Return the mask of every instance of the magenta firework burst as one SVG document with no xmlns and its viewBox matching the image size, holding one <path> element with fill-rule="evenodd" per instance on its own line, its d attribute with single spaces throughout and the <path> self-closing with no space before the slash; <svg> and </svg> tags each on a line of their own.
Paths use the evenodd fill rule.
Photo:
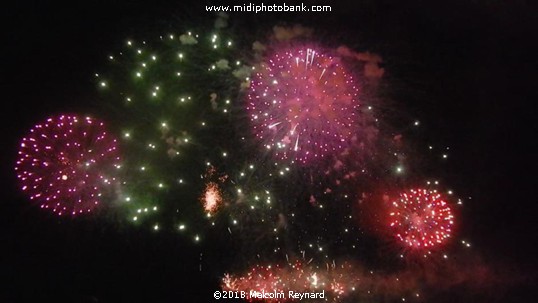
<svg viewBox="0 0 538 303">
<path fill-rule="evenodd" d="M 391 203 L 389 207 L 389 225 L 393 229 L 395 236 L 409 247 L 419 249 L 421 248 L 428 249 L 441 244 L 445 242 L 451 235 L 454 218 L 450 207 L 444 198 L 435 190 L 419 189 L 415 190 L 413 189 L 399 194 L 399 198 Z"/>
<path fill-rule="evenodd" d="M 341 59 L 318 49 L 304 46 L 277 50 L 260 64 L 252 78 L 248 96 L 248 103 L 247 107 L 254 133 L 270 151 L 280 159 L 288 159 L 305 164 L 314 159 L 318 159 L 344 148 L 350 143 L 358 117 L 359 100 L 358 95 L 359 91 L 354 79 L 342 64 Z"/>
<path fill-rule="evenodd" d="M 68 213 L 74 215 L 91 211 L 99 204 L 104 187 L 113 181 L 109 174 L 115 167 L 119 167 L 119 154 L 116 141 L 106 130 L 103 122 L 93 118 L 87 117 L 80 118 L 74 115 L 61 115 L 49 118 L 42 123 L 35 125 L 22 140 L 19 151 L 19 158 L 16 164 L 15 169 L 23 191 L 33 200 L 39 203 L 42 208 L 49 209 L 60 215 Z"/>
</svg>

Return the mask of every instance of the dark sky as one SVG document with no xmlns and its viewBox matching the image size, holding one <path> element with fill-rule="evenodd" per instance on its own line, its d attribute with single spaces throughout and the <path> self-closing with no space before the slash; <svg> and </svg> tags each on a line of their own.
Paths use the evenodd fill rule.
<svg viewBox="0 0 538 303">
<path fill-rule="evenodd" d="M 410 5 L 391 1 L 358 1 L 353 6 L 333 5 L 334 12 L 326 15 L 265 14 L 257 16 L 245 13 L 231 16 L 234 29 L 255 25 L 265 30 L 277 22 L 301 23 L 322 28 L 335 36 L 324 38 L 366 48 L 382 55 L 385 60 L 386 78 L 394 84 L 386 94 L 393 100 L 399 100 L 407 113 L 420 118 L 428 126 L 420 135 L 451 147 L 451 163 L 445 167 L 446 178 L 458 191 L 473 197 L 464 217 L 466 233 L 488 262 L 510 268 L 525 277 L 533 277 L 536 269 L 536 171 L 536 150 L 531 148 L 536 138 L 536 100 L 530 94 L 535 88 L 537 61 L 532 47 L 538 28 L 530 1 L 414 1 Z M 18 140 L 35 122 L 52 113 L 84 108 L 95 94 L 92 76 L 104 62 L 105 56 L 128 36 L 173 28 L 184 20 L 209 24 L 213 17 L 204 11 L 202 0 L 188 5 L 182 0 L 163 4 L 151 4 L 147 1 L 92 1 L 82 4 L 53 5 L 34 0 L 2 7 L 1 68 L 3 142 L 1 164 L 4 192 L 0 206 L 0 272 L 4 281 L 0 287 L 0 302 L 19 302 L 42 297 L 71 302 L 106 302 L 131 301 L 178 302 L 188 298 L 198 302 L 210 300 L 224 266 L 220 264 L 200 273 L 198 259 L 203 249 L 164 235 L 147 234 L 136 230 L 116 230 L 114 226 L 88 220 L 70 221 L 47 216 L 33 207 L 18 193 L 13 170 Z M 507 290 L 499 302 L 524 302 L 531 294 L 530 286 Z M 220 259 L 218 252 L 209 252 L 203 264 Z"/>
</svg>

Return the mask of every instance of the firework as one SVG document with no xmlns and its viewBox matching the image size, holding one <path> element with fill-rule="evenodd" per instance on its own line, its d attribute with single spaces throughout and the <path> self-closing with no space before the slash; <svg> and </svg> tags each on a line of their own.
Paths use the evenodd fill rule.
<svg viewBox="0 0 538 303">
<path fill-rule="evenodd" d="M 105 187 L 114 181 L 110 173 L 115 168 L 119 168 L 119 154 L 116 141 L 107 131 L 102 121 L 88 117 L 79 117 L 75 115 L 62 115 L 52 117 L 41 123 L 34 126 L 22 140 L 19 151 L 19 159 L 16 163 L 15 169 L 23 191 L 33 200 L 39 202 L 42 208 L 51 210 L 58 215 L 67 214 L 74 215 L 90 211 L 99 205 Z"/>
<path fill-rule="evenodd" d="M 125 156 L 120 209 L 125 212 L 128 222 L 157 230 L 174 230 L 192 239 L 197 243 L 208 236 L 209 230 L 222 231 L 233 237 L 261 239 L 260 234 L 264 237 L 274 237 L 274 230 L 281 226 L 272 208 L 277 202 L 271 199 L 270 172 L 266 173 L 253 154 L 243 133 L 238 130 L 234 113 L 237 106 L 233 104 L 245 75 L 238 79 L 234 68 L 245 69 L 241 61 L 236 59 L 236 51 L 228 33 L 215 31 L 210 36 L 189 31 L 179 36 L 170 34 L 146 41 L 128 40 L 120 51 L 109 57 L 110 67 L 97 76 L 97 85 L 105 102 L 100 104 L 113 119 L 115 128 L 122 132 L 121 140 L 125 150 L 129 151 Z M 278 176 L 284 176 L 287 169 L 281 168 L 282 172 Z"/>
<path fill-rule="evenodd" d="M 261 63 L 253 76 L 248 94 L 248 110 L 254 134 L 277 158 L 290 160 L 305 164 L 315 159 L 320 159 L 330 154 L 344 149 L 349 143 L 359 118 L 357 110 L 359 106 L 358 89 L 353 78 L 343 65 L 340 59 L 319 49 L 303 46 L 278 50 L 271 56 Z"/>
<path fill-rule="evenodd" d="M 236 248 L 236 252 L 244 250 L 253 251 L 260 254 L 260 247 L 267 247 L 278 242 L 279 231 L 286 228 L 285 220 L 280 218 L 279 213 L 283 212 L 282 205 L 272 197 L 271 187 L 264 183 L 272 181 L 271 177 L 256 170 L 253 163 L 239 170 L 233 164 L 233 169 L 227 171 L 218 169 L 210 164 L 204 177 L 205 186 L 201 193 L 200 200 L 207 219 L 214 231 L 227 233 L 231 238 L 240 240 L 242 244 Z"/>
<path fill-rule="evenodd" d="M 285 266 L 275 265 L 256 265 L 243 276 L 235 277 L 226 273 L 222 281 L 222 286 L 223 290 L 240 291 L 253 291 L 257 293 L 287 293 L 288 289 L 299 291 L 306 291 L 312 289 L 317 286 L 318 279 L 315 273 L 308 276 L 302 263 L 298 262 L 293 264 L 289 264 Z M 270 298 L 266 301 L 279 302 L 284 302 L 289 300 L 287 296 Z"/>
<path fill-rule="evenodd" d="M 200 201 L 207 215 L 210 216 L 216 212 L 223 202 L 222 192 L 219 184 L 223 182 L 227 179 L 227 175 L 223 175 L 219 177 L 215 176 L 216 174 L 216 168 L 213 166 L 209 166 L 206 173 L 205 178 L 213 181 L 206 182 L 205 188 L 200 199 Z M 218 179 L 219 183 L 218 184 L 216 181 Z M 214 181 L 211 179 L 216 179 Z"/>
<path fill-rule="evenodd" d="M 201 199 L 202 204 L 205 211 L 208 215 L 215 213 L 222 202 L 222 198 L 219 187 L 216 183 L 212 182 L 207 183 Z"/>
<path fill-rule="evenodd" d="M 297 298 L 289 296 L 290 291 L 297 293 L 312 293 L 323 294 L 325 300 L 336 302 L 348 298 L 372 298 L 381 297 L 402 298 L 414 296 L 419 296 L 417 290 L 418 286 L 417 279 L 419 275 L 409 272 L 394 274 L 378 273 L 372 270 L 368 271 L 360 266 L 347 262 L 338 265 L 334 262 L 320 266 L 315 266 L 311 260 L 307 262 L 298 262 L 281 265 L 257 265 L 253 267 L 243 275 L 235 275 L 225 274 L 221 282 L 221 287 L 224 291 L 243 292 L 247 294 L 245 298 L 255 302 L 257 298 L 248 297 L 248 294 L 261 294 L 265 293 L 274 294 L 284 293 L 283 297 L 273 296 L 263 300 L 269 302 L 281 302 L 296 301 Z"/>
<path fill-rule="evenodd" d="M 400 193 L 399 198 L 391 202 L 389 209 L 390 226 L 394 233 L 395 237 L 405 244 L 407 247 L 420 249 L 421 248 L 432 248 L 444 243 L 451 235 L 454 218 L 450 207 L 444 198 L 436 190 L 418 189 L 416 190 L 412 189 L 407 191 Z"/>
<path fill-rule="evenodd" d="M 234 49 L 230 36 L 216 31 L 209 35 L 200 35 L 193 31 L 187 31 L 179 35 L 172 33 L 143 40 L 128 39 L 122 48 L 108 57 L 110 65 L 100 74 L 96 74 L 96 83 L 103 100 L 98 106 L 114 123 L 113 127 L 119 131 L 124 148 L 129 151 L 125 156 L 120 205 L 129 222 L 159 230 L 164 228 L 176 230 L 189 236 L 197 243 L 201 238 L 199 234 L 205 227 L 204 212 L 200 206 L 200 200 L 204 204 L 205 212 L 212 214 L 223 201 L 219 194 L 220 186 L 217 179 L 201 182 L 211 159 L 220 162 L 230 153 L 226 144 L 234 144 L 226 131 L 235 87 L 239 90 L 239 81 L 232 75 L 233 67 L 242 64 L 233 58 Z"/>
</svg>

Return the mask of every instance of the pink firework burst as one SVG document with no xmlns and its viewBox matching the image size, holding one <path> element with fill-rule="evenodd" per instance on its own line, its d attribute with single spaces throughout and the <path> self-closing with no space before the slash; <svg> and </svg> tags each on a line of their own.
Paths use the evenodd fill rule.
<svg viewBox="0 0 538 303">
<path fill-rule="evenodd" d="M 260 65 L 251 81 L 247 107 L 254 133 L 272 153 L 282 160 L 287 159 L 305 164 L 314 159 L 320 159 L 349 145 L 351 137 L 355 132 L 354 128 L 357 124 L 359 102 L 358 95 L 359 91 L 354 79 L 342 64 L 340 59 L 317 49 L 304 46 L 278 50 Z"/>
<path fill-rule="evenodd" d="M 451 208 L 443 197 L 436 190 L 418 189 L 416 190 L 412 189 L 400 194 L 398 199 L 390 204 L 389 209 L 389 225 L 393 231 L 396 238 L 403 242 L 408 247 L 417 249 L 424 248 L 429 249 L 444 243 L 451 235 L 454 219 Z"/>
<path fill-rule="evenodd" d="M 33 200 L 39 202 L 42 208 L 49 209 L 60 215 L 67 213 L 74 215 L 90 211 L 96 207 L 99 203 L 105 186 L 109 185 L 114 179 L 106 176 L 115 166 L 119 167 L 119 154 L 116 141 L 106 130 L 103 122 L 89 117 L 80 118 L 74 115 L 61 115 L 52 117 L 41 123 L 34 126 L 22 140 L 19 151 L 19 158 L 16 163 L 15 170 L 20 181 L 22 190 Z"/>
</svg>

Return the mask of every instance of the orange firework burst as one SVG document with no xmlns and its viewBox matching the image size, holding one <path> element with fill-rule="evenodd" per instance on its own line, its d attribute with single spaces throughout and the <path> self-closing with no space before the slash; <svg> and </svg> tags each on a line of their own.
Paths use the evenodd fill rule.
<svg viewBox="0 0 538 303">
<path fill-rule="evenodd" d="M 204 191 L 201 197 L 201 201 L 205 211 L 209 215 L 214 214 L 222 203 L 223 199 L 220 189 L 217 183 L 213 182 L 207 183 Z"/>
</svg>

